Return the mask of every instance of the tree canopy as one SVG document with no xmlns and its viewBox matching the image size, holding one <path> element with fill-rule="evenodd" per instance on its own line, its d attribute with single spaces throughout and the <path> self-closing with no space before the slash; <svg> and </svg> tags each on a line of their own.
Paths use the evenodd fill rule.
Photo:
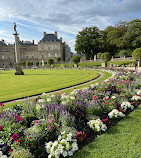
<svg viewBox="0 0 141 158">
<path fill-rule="evenodd" d="M 141 47 L 141 20 L 139 19 L 134 20 L 129 22 L 126 21 L 120 22 L 120 24 L 113 26 L 108 26 L 105 30 L 101 30 L 97 27 L 90 27 L 85 28 L 77 34 L 76 38 L 76 42 L 75 49 L 77 53 L 84 53 L 86 57 L 86 59 L 94 58 L 94 55 L 98 53 L 108 52 L 112 55 L 110 56 L 119 56 L 119 52 L 121 52 L 121 50 L 126 50 L 127 52 L 127 56 L 131 56 L 131 53 L 134 49 L 139 48 Z"/>
</svg>

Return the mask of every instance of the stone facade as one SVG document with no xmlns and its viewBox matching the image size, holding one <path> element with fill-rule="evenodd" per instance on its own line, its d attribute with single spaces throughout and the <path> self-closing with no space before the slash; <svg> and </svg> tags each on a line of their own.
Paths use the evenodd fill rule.
<svg viewBox="0 0 141 158">
<path fill-rule="evenodd" d="M 55 62 L 57 57 L 61 57 L 62 61 L 65 61 L 67 58 L 67 60 L 71 58 L 71 52 L 70 47 L 65 43 L 67 42 L 62 42 L 62 38 L 58 39 L 56 31 L 54 34 L 46 34 L 46 32 L 44 32 L 44 36 L 42 40 L 39 41 L 37 45 L 36 43 L 35 45 L 34 40 L 32 42 L 28 41 L 20 41 L 19 39 L 19 47 L 20 57 L 21 61 L 28 61 L 33 62 L 34 65 L 37 62 L 42 62 L 42 59 L 45 63 L 46 62 L 48 58 L 52 58 Z M 10 44 L 6 45 L 3 39 L 0 42 L 0 67 L 13 67 L 15 64 L 15 54 L 14 45 Z"/>
</svg>

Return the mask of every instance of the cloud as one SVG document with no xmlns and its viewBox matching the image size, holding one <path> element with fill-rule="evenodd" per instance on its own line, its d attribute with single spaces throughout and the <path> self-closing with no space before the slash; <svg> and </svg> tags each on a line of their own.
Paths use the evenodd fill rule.
<svg viewBox="0 0 141 158">
<path fill-rule="evenodd" d="M 141 17 L 141 0 L 83 0 L 44 0 L 26 0 L 22 1 L 16 0 L 0 0 L 0 21 L 7 21 L 11 22 L 11 26 L 13 30 L 13 22 L 17 20 L 18 29 L 23 31 L 23 37 L 29 31 L 30 35 L 34 31 L 41 33 L 45 31 L 50 32 L 58 31 L 62 37 L 66 37 L 66 41 L 75 40 L 75 35 L 85 27 L 96 26 L 102 29 L 106 28 L 109 25 L 113 25 L 121 20 L 127 20 L 129 21 Z"/>
</svg>

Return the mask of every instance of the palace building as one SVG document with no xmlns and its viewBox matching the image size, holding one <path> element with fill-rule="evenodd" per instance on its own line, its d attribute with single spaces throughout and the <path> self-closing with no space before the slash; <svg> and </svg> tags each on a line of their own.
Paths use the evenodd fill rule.
<svg viewBox="0 0 141 158">
<path fill-rule="evenodd" d="M 38 42 L 38 44 L 36 44 L 35 45 L 34 40 L 32 42 L 28 41 L 20 41 L 19 39 L 19 49 L 21 62 L 22 61 L 28 62 L 27 61 L 33 62 L 33 64 L 34 66 L 36 62 L 42 62 L 42 61 L 46 62 L 48 58 L 52 58 L 55 62 L 57 57 L 61 57 L 62 61 L 70 60 L 71 56 L 71 50 L 67 43 L 66 42 L 62 42 L 62 38 L 60 37 L 58 40 L 58 36 L 56 31 L 54 34 L 47 34 L 45 31 L 43 34 L 43 39 Z M 15 64 L 15 53 L 14 44 L 9 44 L 7 45 L 3 39 L 0 42 L 0 67 L 13 67 Z"/>
</svg>

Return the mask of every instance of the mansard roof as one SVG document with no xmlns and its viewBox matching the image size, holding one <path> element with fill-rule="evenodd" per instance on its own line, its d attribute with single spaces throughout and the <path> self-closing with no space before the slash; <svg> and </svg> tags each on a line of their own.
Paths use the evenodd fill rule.
<svg viewBox="0 0 141 158">
<path fill-rule="evenodd" d="M 40 42 L 44 42 L 53 41 L 61 41 L 53 34 L 46 34 Z"/>
<path fill-rule="evenodd" d="M 6 46 L 6 44 L 4 42 L 0 41 L 0 46 Z"/>
</svg>

